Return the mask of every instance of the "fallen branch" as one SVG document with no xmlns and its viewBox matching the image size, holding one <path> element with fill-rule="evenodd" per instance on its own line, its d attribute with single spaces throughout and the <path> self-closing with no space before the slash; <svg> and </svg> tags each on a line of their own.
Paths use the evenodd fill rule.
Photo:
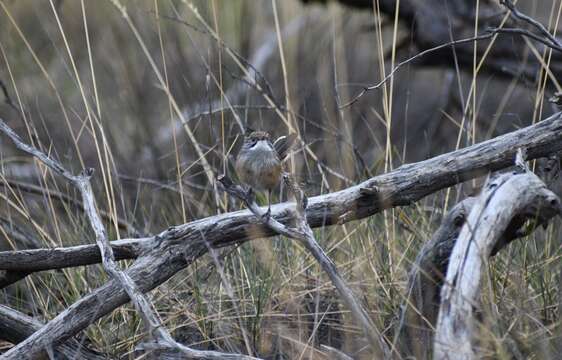
<svg viewBox="0 0 562 360">
<path fill-rule="evenodd" d="M 421 359 L 431 358 L 434 334 L 441 301 L 440 293 L 443 283 L 453 248 L 463 226 L 476 200 L 475 198 L 471 197 L 462 201 L 449 211 L 430 241 L 423 246 L 413 265 L 409 275 L 406 298 L 402 309 L 399 326 L 396 333 L 395 348 L 400 350 L 400 355 L 405 358 L 410 357 Z M 517 230 L 521 229 L 522 222 L 520 217 L 515 217 L 510 223 L 507 229 L 495 245 L 493 255 L 505 247 L 512 241 L 527 234 Z"/>
<path fill-rule="evenodd" d="M 559 113 L 539 123 L 469 147 L 417 163 L 405 165 L 389 173 L 372 178 L 364 182 L 341 191 L 310 198 L 306 213 L 310 227 L 318 227 L 365 218 L 390 207 L 407 205 L 441 189 L 512 165 L 516 147 L 526 147 L 529 160 L 546 156 L 562 149 L 562 119 Z M 215 247 L 234 245 L 256 238 L 274 235 L 273 230 L 262 224 L 249 210 L 245 210 L 210 217 L 168 229 L 151 240 L 152 251 L 138 259 L 126 272 L 137 285 L 140 291 L 147 292 L 164 282 L 207 252 L 208 248 L 202 240 L 202 234 L 208 243 Z M 40 339 L 42 334 L 51 334 L 53 341 L 60 343 L 130 300 L 119 284 L 112 280 L 83 297 L 57 316 L 25 342 L 31 343 Z M 294 217 L 294 205 L 285 203 L 272 206 L 272 217 L 283 224 L 289 224 Z"/>
<path fill-rule="evenodd" d="M 0 262 L 2 265 L 0 271 L 0 289 L 10 285 L 24 278 L 28 275 L 33 272 L 96 264 L 102 261 L 98 246 L 94 244 L 89 244 L 70 247 L 63 247 L 47 249 L 37 249 L 0 252 Z M 143 253 L 149 250 L 149 245 L 153 243 L 153 238 L 140 238 L 138 239 L 125 239 L 112 241 L 110 244 L 113 250 L 115 260 L 133 259 L 139 257 Z"/>
<path fill-rule="evenodd" d="M 516 148 L 526 148 L 528 160 L 548 156 L 562 150 L 562 113 L 557 113 L 541 122 L 472 146 L 448 153 L 420 162 L 404 165 L 391 172 L 371 178 L 357 185 L 335 192 L 310 198 L 306 213 L 307 221 L 312 228 L 346 222 L 364 218 L 391 207 L 408 205 L 432 193 L 448 187 L 512 165 Z M 173 227 L 153 237 L 112 241 L 111 244 L 118 259 L 132 259 L 153 248 L 160 242 L 170 241 L 170 236 L 176 241 L 181 241 L 181 236 L 188 238 L 187 234 L 202 224 L 230 223 L 223 236 L 212 245 L 219 247 L 227 246 L 262 237 L 275 235 L 274 231 L 257 221 L 250 211 L 244 210 L 209 217 Z M 0 270 L 36 271 L 94 264 L 101 261 L 98 249 L 93 245 L 81 245 L 62 248 L 0 252 Z M 294 215 L 294 206 L 287 203 L 272 205 L 272 217 L 283 224 L 289 224 Z"/>
<path fill-rule="evenodd" d="M 0 252 L 0 270 L 23 271 L 30 271 L 32 272 L 96 264 L 101 262 L 101 258 L 99 248 L 93 244 L 87 244 L 68 247 L 9 251 Z M 138 257 L 153 247 L 155 242 L 154 236 L 149 238 L 127 239 L 116 240 L 111 242 L 111 246 L 116 260 L 133 259 Z"/>
<path fill-rule="evenodd" d="M 549 190 L 538 177 L 528 170 L 524 170 L 523 173 L 506 173 L 489 180 L 475 203 L 452 251 L 444 284 L 441 293 L 441 301 L 434 343 L 434 359 L 476 359 L 477 355 L 472 348 L 471 341 L 475 334 L 473 308 L 478 301 L 481 274 L 488 259 L 505 233 L 526 234 L 522 226 L 526 220 L 532 220 L 536 225 L 545 223 L 556 214 L 562 214 L 562 207 L 557 196 Z M 514 219 L 521 227 L 509 229 Z"/>
<path fill-rule="evenodd" d="M 469 197 L 454 206 L 444 217 L 440 226 L 431 239 L 421 249 L 410 271 L 406 297 L 402 310 L 400 321 L 395 340 L 395 348 L 400 349 L 400 354 L 403 358 L 414 357 L 418 359 L 432 358 L 433 339 L 440 303 L 440 292 L 442 287 L 452 250 L 463 226 L 470 212 L 476 201 L 475 197 Z M 537 166 L 539 175 L 550 190 L 560 197 L 558 182 L 559 177 L 560 161 L 558 156 L 554 154 L 548 158 L 541 158 Z M 520 216 L 516 216 L 511 221 L 506 230 L 493 247 L 492 256 L 506 246 L 512 241 L 527 234 L 520 231 L 524 219 Z"/>
</svg>

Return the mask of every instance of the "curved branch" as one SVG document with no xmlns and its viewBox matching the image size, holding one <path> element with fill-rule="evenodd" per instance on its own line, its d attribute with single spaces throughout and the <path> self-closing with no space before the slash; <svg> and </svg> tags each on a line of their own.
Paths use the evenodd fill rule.
<svg viewBox="0 0 562 360">
<path fill-rule="evenodd" d="M 444 217 L 439 227 L 432 236 L 431 240 L 424 244 L 415 260 L 409 273 L 407 290 L 404 304 L 402 308 L 399 326 L 396 332 L 395 347 L 403 358 L 412 357 L 418 359 L 430 358 L 435 324 L 437 320 L 440 301 L 440 292 L 446 272 L 452 250 L 460 232 L 476 200 L 474 197 L 468 197 L 454 206 Z"/>
<path fill-rule="evenodd" d="M 505 233 L 523 233 L 520 227 L 528 219 L 536 220 L 536 224 L 543 224 L 556 215 L 562 214 L 562 207 L 558 198 L 536 175 L 527 170 L 520 174 L 506 173 L 488 181 L 473 207 L 463 227 L 452 251 L 445 280 L 441 292 L 441 300 L 434 343 L 434 359 L 450 359 L 453 352 L 456 359 L 472 359 L 479 358 L 471 344 L 476 330 L 474 322 L 473 309 L 478 302 L 481 275 L 487 261 L 496 246 Z M 518 225 L 514 232 L 510 227 L 514 220 Z"/>
</svg>

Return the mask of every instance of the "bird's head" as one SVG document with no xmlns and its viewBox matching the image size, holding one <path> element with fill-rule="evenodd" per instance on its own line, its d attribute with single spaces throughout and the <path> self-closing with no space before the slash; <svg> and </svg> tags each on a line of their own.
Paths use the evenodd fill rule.
<svg viewBox="0 0 562 360">
<path fill-rule="evenodd" d="M 248 150 L 259 149 L 270 150 L 274 150 L 270 139 L 270 135 L 266 132 L 262 131 L 254 131 L 245 137 L 243 147 Z"/>
</svg>

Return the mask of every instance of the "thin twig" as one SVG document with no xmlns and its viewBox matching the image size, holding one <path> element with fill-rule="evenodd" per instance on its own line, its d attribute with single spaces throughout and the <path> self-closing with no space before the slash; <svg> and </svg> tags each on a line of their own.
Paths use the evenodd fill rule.
<svg viewBox="0 0 562 360">
<path fill-rule="evenodd" d="M 530 24 L 540 31 L 539 32 L 549 39 L 549 40 L 559 48 L 562 48 L 562 43 L 548 31 L 545 26 L 541 23 L 525 14 L 520 12 L 516 7 L 514 3 L 510 0 L 500 0 L 500 4 L 506 7 L 510 12 L 513 18 L 521 20 Z"/>
<path fill-rule="evenodd" d="M 349 101 L 344 104 L 339 106 L 340 109 L 342 109 L 350 106 L 357 102 L 363 95 L 369 91 L 377 89 L 383 85 L 391 78 L 392 78 L 397 71 L 404 66 L 424 56 L 429 54 L 443 49 L 449 47 L 454 47 L 454 46 L 481 40 L 489 39 L 493 37 L 495 33 L 488 33 L 476 36 L 459 40 L 454 40 L 437 46 L 423 51 L 401 62 L 393 68 L 389 74 L 387 75 L 377 84 L 364 87 L 360 92 Z"/>
<path fill-rule="evenodd" d="M 344 104 L 339 106 L 340 110 L 350 106 L 357 102 L 365 93 L 379 88 L 392 78 L 397 71 L 404 66 L 426 55 L 446 48 L 482 40 L 487 40 L 500 33 L 507 33 L 516 34 L 527 37 L 540 42 L 545 45 L 555 50 L 562 52 L 562 44 L 555 39 L 553 41 L 551 36 L 546 40 L 531 32 L 523 29 L 510 29 L 490 28 L 483 34 L 468 38 L 448 42 L 423 51 L 401 62 L 392 69 L 390 73 L 383 78 L 379 83 L 365 87 L 355 96 L 351 100 Z"/>
<path fill-rule="evenodd" d="M 531 38 L 532 39 L 545 45 L 550 48 L 557 51 L 562 52 L 562 45 L 557 43 L 553 43 L 546 39 L 525 29 L 515 28 L 492 28 L 488 30 L 495 33 L 500 33 L 515 34 Z"/>
</svg>

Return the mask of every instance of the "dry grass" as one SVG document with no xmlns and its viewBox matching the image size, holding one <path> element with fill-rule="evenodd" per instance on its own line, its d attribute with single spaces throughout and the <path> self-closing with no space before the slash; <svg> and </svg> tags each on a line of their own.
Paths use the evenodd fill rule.
<svg viewBox="0 0 562 360">
<path fill-rule="evenodd" d="M 408 34 L 394 19 L 373 22 L 380 14 L 354 12 L 336 5 L 304 7 L 297 1 L 214 0 L 210 1 L 23 1 L 0 1 L 0 76 L 19 112 L 0 104 L 0 115 L 24 137 L 77 172 L 84 166 L 95 167 L 94 188 L 100 207 L 113 216 L 106 224 L 112 239 L 128 235 L 117 228 L 117 218 L 124 218 L 142 233 L 155 233 L 169 226 L 240 207 L 218 191 L 212 180 L 215 174 L 232 171 L 232 161 L 239 143 L 240 123 L 281 135 L 296 130 L 306 144 L 292 155 L 291 166 L 310 194 L 330 192 L 406 163 L 474 143 L 540 119 L 549 112 L 543 103 L 544 83 L 536 90 L 478 73 L 478 58 L 470 75 L 447 69 L 404 69 L 379 92 L 367 94 L 355 107 L 339 111 L 337 104 L 353 95 L 360 84 L 375 82 L 394 66 L 397 44 Z M 245 353 L 242 331 L 247 331 L 250 346 L 261 356 L 294 359 L 323 358 L 319 343 L 368 358 L 358 338 L 360 333 L 312 257 L 296 243 L 273 237 L 219 252 L 222 279 L 211 256 L 206 256 L 151 293 L 152 300 L 175 338 L 191 346 Z M 559 223 L 511 246 L 490 263 L 482 296 L 482 346 L 490 358 L 512 358 L 516 348 L 526 358 L 557 358 L 551 346 L 560 334 L 560 233 Z M 413 206 L 391 210 L 363 221 L 315 231 L 319 240 L 388 338 L 392 339 L 403 297 L 407 274 L 420 246 L 432 235 L 445 209 L 469 191 L 470 183 L 432 196 Z M 24 230 L 39 248 L 95 242 L 84 214 L 52 197 L 25 194 L 10 186 L 1 187 L 0 216 Z M 2 293 L 2 302 L 47 320 L 108 279 L 100 266 L 37 273 Z M 136 357 L 135 344 L 144 335 L 141 321 L 130 306 L 124 306 L 88 328 L 85 334 L 94 347 L 114 356 Z M 1 182 L 8 178 L 33 183 L 77 197 L 73 190 L 35 162 L 4 146 L 1 152 Z M 537 0 L 528 0 L 523 3 L 545 22 L 557 25 L 562 4 L 556 0 L 549 9 Z M 0 227 L 2 249 L 30 248 L 30 244 L 14 243 L 5 224 Z M 242 58 L 259 68 L 258 77 Z M 251 87 L 242 86 L 242 79 L 257 82 Z M 222 109 L 209 115 L 212 106 Z"/>
</svg>

